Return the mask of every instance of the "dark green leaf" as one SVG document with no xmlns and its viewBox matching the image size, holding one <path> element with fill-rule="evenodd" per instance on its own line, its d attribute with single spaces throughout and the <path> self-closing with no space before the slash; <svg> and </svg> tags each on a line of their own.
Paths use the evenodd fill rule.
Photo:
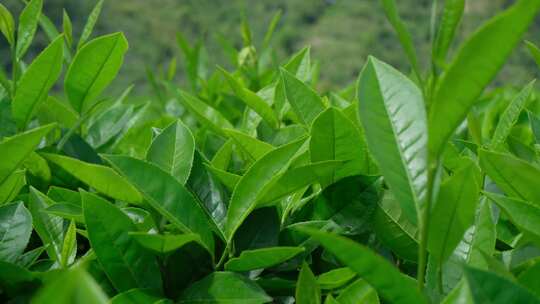
<svg viewBox="0 0 540 304">
<path fill-rule="evenodd" d="M 2 206 L 0 208 L 0 261 L 15 262 L 26 247 L 32 231 L 32 217 L 29 211 L 25 208 L 24 203 L 20 202 Z"/>
<path fill-rule="evenodd" d="M 37 128 L 33 129 L 4 140 L 0 144 L 0 155 L 2 155 L 2 159 L 0 161 L 0 185 L 4 183 L 15 170 L 17 170 L 22 163 L 27 157 L 39 144 L 44 136 L 50 132 L 55 126 L 55 124 L 50 124 Z"/>
<path fill-rule="evenodd" d="M 32 215 L 33 223 L 34 228 L 42 241 L 43 245 L 47 246 L 46 248 L 49 258 L 57 262 L 61 262 L 61 258 L 64 236 L 64 220 L 60 217 L 46 213 L 45 210 L 54 203 L 53 201 L 33 187 L 30 188 L 29 210 Z"/>
<path fill-rule="evenodd" d="M 369 304 L 379 304 L 379 300 L 378 296 L 376 292 L 365 280 L 359 279 L 351 284 L 345 289 L 340 293 L 336 300 L 341 304 L 354 304 L 358 303 Z"/>
<path fill-rule="evenodd" d="M 492 273 L 469 267 L 465 267 L 465 274 L 474 302 L 478 304 L 483 303 L 540 303 L 540 300 L 534 295 L 524 288 L 506 279 Z"/>
<path fill-rule="evenodd" d="M 424 296 L 419 292 L 413 279 L 402 274 L 393 265 L 364 246 L 342 237 L 311 229 L 298 227 L 297 229 L 308 234 L 316 240 L 343 263 L 351 269 L 356 272 L 374 288 L 376 289 L 379 295 L 390 302 L 409 303 L 426 303 Z"/>
<path fill-rule="evenodd" d="M 142 193 L 149 205 L 155 209 L 174 225 L 186 233 L 195 233 L 199 235 L 206 248 L 213 257 L 214 252 L 214 241 L 209 219 L 207 214 L 201 205 L 186 188 L 173 177 L 158 167 L 144 161 L 125 156 L 109 155 L 103 156 L 113 167 L 117 171 Z"/>
<path fill-rule="evenodd" d="M 139 245 L 136 240 L 129 235 L 129 231 L 135 231 L 136 227 L 129 217 L 119 209 L 110 203 L 95 195 L 86 192 L 82 192 L 83 212 L 90 242 L 99 262 L 115 287 L 119 291 L 124 291 L 134 288 L 149 288 L 160 291 L 162 287 L 159 269 L 154 256 L 143 250 Z"/>
<path fill-rule="evenodd" d="M 306 262 L 304 262 L 301 269 L 298 277 L 295 295 L 295 303 L 302 304 L 321 304 L 321 292 L 316 279 L 314 275 Z"/>
<path fill-rule="evenodd" d="M 268 247 L 270 248 L 265 248 L 243 251 L 239 257 L 229 260 L 225 265 L 225 270 L 240 272 L 258 269 L 268 268 L 281 263 L 292 258 L 300 253 L 304 251 L 304 249 L 300 247 Z"/>
<path fill-rule="evenodd" d="M 131 232 L 129 235 L 139 243 L 143 247 L 153 251 L 157 253 L 163 254 L 172 252 L 191 242 L 201 242 L 200 237 L 196 234 L 190 233 L 192 234 L 166 235 L 153 234 L 141 232 Z"/>
<path fill-rule="evenodd" d="M 272 298 L 267 295 L 261 288 L 252 281 L 241 275 L 230 272 L 215 272 L 192 285 L 185 290 L 178 303 L 192 304 L 199 303 L 233 304 L 235 303 L 252 304 L 267 303 L 272 301 Z"/>
</svg>

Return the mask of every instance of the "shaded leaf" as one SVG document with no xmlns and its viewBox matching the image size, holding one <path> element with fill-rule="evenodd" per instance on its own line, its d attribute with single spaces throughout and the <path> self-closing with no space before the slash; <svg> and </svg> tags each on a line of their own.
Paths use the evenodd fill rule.
<svg viewBox="0 0 540 304">
<path fill-rule="evenodd" d="M 252 304 L 267 303 L 272 301 L 272 298 L 267 295 L 263 289 L 247 278 L 241 275 L 230 272 L 214 272 L 206 277 L 187 288 L 183 293 L 178 303 L 207 303 L 228 304 L 239 303 Z"/>
<path fill-rule="evenodd" d="M 11 262 L 15 262 L 25 249 L 29 240 L 32 230 L 32 217 L 29 211 L 25 208 L 24 203 L 20 202 L 6 205 L 0 207 L 0 261 Z"/>
<path fill-rule="evenodd" d="M 134 288 L 149 288 L 157 290 L 161 290 L 161 278 L 158 266 L 154 256 L 142 250 L 138 243 L 127 232 L 136 230 L 134 223 L 130 220 L 128 216 L 115 206 L 95 195 L 85 192 L 81 192 L 82 198 L 83 212 L 89 239 L 97 258 L 113 284 L 118 291 L 124 291 Z"/>
<path fill-rule="evenodd" d="M 390 302 L 409 303 L 426 303 L 424 296 L 420 293 L 416 287 L 416 283 L 413 279 L 402 274 L 393 265 L 364 246 L 345 238 L 316 230 L 298 226 L 298 230 L 306 233 L 319 242 L 327 250 L 337 257 L 343 263 L 352 270 L 356 272 L 374 288 L 376 289 L 379 295 Z"/>
<path fill-rule="evenodd" d="M 295 303 L 302 304 L 321 304 L 321 292 L 316 279 L 314 275 L 306 262 L 304 262 L 301 269 L 298 277 L 295 295 Z"/>
<path fill-rule="evenodd" d="M 4 183 L 13 172 L 19 168 L 19 167 L 26 158 L 39 144 L 44 136 L 52 130 L 56 126 L 53 124 L 43 126 L 27 131 L 6 139 L 0 142 L 0 153 L 3 157 L 0 161 L 0 185 Z"/>
<path fill-rule="evenodd" d="M 103 158 L 111 164 L 113 168 L 123 176 L 135 187 L 141 192 L 148 203 L 175 226 L 186 233 L 195 233 L 199 235 L 206 248 L 213 257 L 214 251 L 214 241 L 212 231 L 208 217 L 204 209 L 188 190 L 173 177 L 158 167 L 149 163 L 126 156 L 111 155 L 107 155 Z"/>
<path fill-rule="evenodd" d="M 271 247 L 267 248 L 264 248 L 252 250 L 246 250 L 242 252 L 240 256 L 229 260 L 225 265 L 225 270 L 240 272 L 258 269 L 268 268 L 281 263 L 292 258 L 300 253 L 304 251 L 304 249 L 300 247 Z"/>
</svg>

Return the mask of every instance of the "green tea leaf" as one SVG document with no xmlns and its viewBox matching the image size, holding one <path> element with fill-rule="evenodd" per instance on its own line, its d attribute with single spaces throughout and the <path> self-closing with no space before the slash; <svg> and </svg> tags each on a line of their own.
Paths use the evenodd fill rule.
<svg viewBox="0 0 540 304">
<path fill-rule="evenodd" d="M 535 186 L 535 182 L 540 173 L 540 169 L 533 165 L 511 155 L 481 149 L 479 150 L 480 164 L 485 172 L 506 194 L 532 203 L 540 206 L 540 189 Z"/>
<path fill-rule="evenodd" d="M 46 284 L 32 299 L 31 304 L 45 304 L 49 303 L 66 304 L 84 304 L 88 303 L 99 304 L 108 304 L 108 297 L 97 282 L 93 279 L 91 275 L 81 268 L 77 267 L 69 270 L 60 274 Z"/>
<path fill-rule="evenodd" d="M 465 276 L 471 291 L 472 297 L 475 303 L 540 303 L 540 300 L 526 289 L 506 279 L 492 273 L 469 267 L 465 267 Z"/>
<path fill-rule="evenodd" d="M 300 271 L 297 282 L 295 296 L 295 303 L 302 304 L 321 304 L 321 292 L 316 279 L 314 275 L 306 262 L 304 262 Z"/>
<path fill-rule="evenodd" d="M 17 60 L 20 60 L 24 55 L 30 46 L 35 34 L 40 16 L 43 4 L 43 0 L 31 0 L 26 6 L 19 16 L 19 22 L 17 34 L 16 55 Z"/>
<path fill-rule="evenodd" d="M 359 279 L 350 285 L 340 293 L 336 300 L 341 304 L 353 304 L 357 303 L 372 304 L 379 304 L 379 299 L 377 294 L 375 290 L 363 279 Z"/>
<path fill-rule="evenodd" d="M 130 232 L 129 235 L 138 242 L 141 246 L 145 248 L 153 251 L 157 253 L 163 254 L 170 253 L 180 248 L 189 243 L 193 242 L 197 242 L 201 243 L 200 237 L 196 234 L 190 233 L 186 234 L 170 235 L 171 234 L 164 235 L 154 234 L 142 232 Z"/>
<path fill-rule="evenodd" d="M 7 8 L 1 4 L 0 5 L 0 31 L 5 37 L 7 41 L 10 45 L 13 45 L 14 41 L 15 24 L 13 18 L 13 17 Z"/>
<path fill-rule="evenodd" d="M 492 193 L 487 193 L 486 191 L 485 195 L 502 209 L 510 218 L 513 223 L 521 230 L 532 234 L 540 240 L 540 206 L 532 204 L 526 201 L 515 199 Z"/>
<path fill-rule="evenodd" d="M 422 94 L 416 85 L 399 72 L 388 65 L 372 57 L 371 56 L 361 73 L 358 84 L 359 116 L 365 131 L 368 147 L 379 166 L 381 172 L 401 206 L 407 218 L 412 224 L 417 224 L 417 214 L 423 207 L 426 196 L 427 185 L 427 130 L 426 117 Z"/>
<path fill-rule="evenodd" d="M 28 156 L 39 144 L 44 136 L 50 132 L 55 126 L 55 124 L 51 124 L 43 126 L 16 135 L 0 142 L 0 153 L 3 157 L 0 161 L 0 186 L 4 183 L 14 171 L 18 169 Z"/>
<path fill-rule="evenodd" d="M 389 247 L 393 252 L 402 258 L 411 261 L 417 261 L 418 257 L 418 230 L 416 226 L 411 223 L 404 214 L 400 205 L 391 192 L 386 192 L 379 203 L 375 212 L 373 220 L 373 226 L 377 236 L 385 246 Z"/>
<path fill-rule="evenodd" d="M 540 68 L 540 49 L 533 43 L 529 41 L 525 41 L 527 47 L 530 53 L 538 67 Z"/>
<path fill-rule="evenodd" d="M 114 170 L 108 167 L 84 162 L 74 158 L 55 154 L 45 153 L 41 153 L 42 156 L 49 161 L 60 167 L 81 181 L 99 192 L 116 199 L 134 203 L 138 203 L 142 202 L 141 194 L 121 176 L 117 174 Z"/>
<path fill-rule="evenodd" d="M 108 109 L 96 118 L 88 128 L 86 139 L 91 146 L 97 149 L 105 145 L 121 132 L 133 115 L 134 109 L 134 105 L 123 105 L 119 104 Z"/>
<path fill-rule="evenodd" d="M 95 103 L 100 94 L 115 78 L 122 64 L 124 55 L 128 48 L 128 44 L 126 39 L 122 33 L 115 33 L 94 39 L 83 46 L 76 54 L 66 74 L 64 82 L 64 89 L 70 103 L 78 113 L 86 113 Z"/>
<path fill-rule="evenodd" d="M 153 140 L 146 157 L 148 161 L 156 165 L 177 179 L 181 184 L 185 184 L 189 176 L 193 162 L 195 147 L 195 142 L 191 131 L 179 120 L 178 120 L 166 128 Z"/>
<path fill-rule="evenodd" d="M 540 9 L 540 0 L 519 0 L 511 7 L 502 13 L 494 17 L 483 26 L 464 43 L 457 55 L 443 75 L 435 90 L 429 114 L 429 150 L 431 155 L 436 156 L 440 155 L 445 144 L 466 116 L 485 88 L 497 74 L 514 48 L 520 41 L 523 34 L 527 29 Z"/>
<path fill-rule="evenodd" d="M 25 176 L 26 172 L 25 170 L 17 170 L 10 175 L 9 175 L 7 179 L 0 185 L 0 205 L 12 201 L 19 193 L 21 189 L 25 186 L 27 181 Z"/>
<path fill-rule="evenodd" d="M 387 18 L 396 32 L 399 40 L 405 52 L 413 70 L 419 79 L 421 74 L 419 69 L 416 51 L 411 35 L 404 24 L 399 15 L 397 7 L 395 0 L 381 0 L 381 2 L 385 12 Z"/>
<path fill-rule="evenodd" d="M 265 248 L 243 251 L 240 256 L 229 260 L 225 265 L 225 270 L 230 271 L 243 272 L 252 270 L 268 268 L 284 262 L 304 251 L 304 248 L 300 247 L 268 247 L 270 248 Z"/>
<path fill-rule="evenodd" d="M 293 157 L 299 150 L 305 142 L 305 138 L 277 148 L 266 154 L 251 166 L 239 181 L 232 195 L 229 205 L 225 227 L 225 235 L 228 241 L 231 241 L 236 231 L 245 219 L 255 208 L 258 202 L 268 190 L 269 183 L 278 175 L 283 173 L 288 167 Z"/>
<path fill-rule="evenodd" d="M 195 233 L 199 235 L 206 248 L 213 257 L 214 252 L 214 241 L 209 219 L 208 215 L 201 205 L 185 187 L 172 176 L 154 165 L 141 160 L 125 156 L 113 155 L 104 155 L 104 159 L 131 184 L 141 192 L 148 203 L 175 226 L 186 233 Z"/>
<path fill-rule="evenodd" d="M 251 161 L 256 161 L 262 157 L 267 153 L 274 149 L 272 145 L 257 139 L 242 132 L 231 129 L 224 129 L 224 132 L 233 140 L 235 144 L 245 152 L 249 156 Z"/>
<path fill-rule="evenodd" d="M 344 268 L 339 268 L 326 272 L 322 274 L 317 277 L 317 282 L 321 289 L 333 289 L 341 287 L 353 279 L 356 275 L 356 273 L 347 267 L 342 267 Z"/>
<path fill-rule="evenodd" d="M 321 162 L 318 162 L 296 167 L 288 170 L 271 185 L 265 196 L 261 199 L 261 203 L 273 202 L 274 201 L 310 185 L 314 183 L 323 183 L 331 178 L 336 170 L 343 165 L 343 162 L 337 161 L 325 161 Z"/>
<path fill-rule="evenodd" d="M 402 274 L 393 265 L 364 246 L 345 238 L 328 233 L 315 230 L 303 227 L 299 227 L 295 229 L 308 234 L 317 241 L 328 251 L 337 257 L 339 261 L 354 271 L 374 288 L 376 289 L 380 296 L 390 302 L 409 303 L 426 303 L 424 296 L 420 293 L 416 287 L 416 282 L 412 279 Z"/>
<path fill-rule="evenodd" d="M 539 118 L 534 114 L 532 112 L 528 111 L 528 116 L 532 131 L 533 134 L 537 144 L 540 144 L 540 118 Z"/>
<path fill-rule="evenodd" d="M 177 303 L 187 304 L 204 303 L 229 304 L 237 303 L 254 304 L 267 303 L 272 301 L 272 298 L 267 295 L 262 288 L 257 285 L 252 281 L 242 275 L 231 272 L 214 272 L 201 280 L 194 283 L 185 290 Z"/>
<path fill-rule="evenodd" d="M 73 43 L 73 28 L 71 20 L 66 10 L 64 8 L 63 13 L 62 25 L 63 31 L 67 45 L 70 48 Z"/>
<path fill-rule="evenodd" d="M 245 87 L 232 75 L 225 70 L 221 68 L 219 68 L 223 75 L 224 75 L 236 96 L 241 99 L 244 103 L 254 111 L 273 128 L 276 129 L 279 127 L 279 121 L 276 115 L 269 104 L 261 97 L 254 92 Z"/>
<path fill-rule="evenodd" d="M 62 69 L 64 40 L 63 36 L 59 36 L 35 58 L 21 78 L 12 104 L 13 117 L 17 122 L 19 128 L 24 129 L 40 107 L 42 102 L 46 99 L 49 91 L 53 86 L 60 75 Z"/>
<path fill-rule="evenodd" d="M 432 55 L 435 63 L 445 63 L 449 49 L 454 39 L 457 28 L 462 18 L 465 7 L 465 0 L 445 0 L 443 11 L 438 29 L 433 46 Z"/>
<path fill-rule="evenodd" d="M 535 80 L 533 80 L 514 97 L 511 102 L 502 114 L 500 118 L 492 138 L 490 146 L 494 150 L 499 150 L 506 140 L 510 133 L 513 127 L 516 123 L 518 119 L 520 114 L 525 107 L 534 87 Z"/>
<path fill-rule="evenodd" d="M 325 110 L 325 106 L 317 92 L 315 91 L 301 80 L 292 74 L 284 68 L 280 68 L 280 72 L 283 83 L 285 95 L 293 110 L 303 124 L 309 126 L 312 122 L 321 112 Z"/>
<path fill-rule="evenodd" d="M 484 255 L 490 255 L 494 253 L 496 241 L 496 231 L 495 222 L 492 215 L 491 203 L 484 197 L 479 203 L 476 212 L 474 225 L 468 228 L 463 237 L 446 263 L 442 267 L 443 292 L 447 293 L 454 289 L 463 278 L 463 265 L 467 265 L 483 269 L 487 269 L 488 265 L 485 259 Z M 430 274 L 430 270 L 436 270 L 438 266 L 430 264 L 435 260 L 430 259 L 428 269 L 428 284 L 433 283 L 431 288 L 436 288 L 438 278 L 438 274 L 434 272 Z M 460 294 L 466 291 L 459 291 Z"/>
<path fill-rule="evenodd" d="M 196 97 L 185 92 L 179 90 L 178 93 L 181 97 L 179 99 L 182 103 L 197 119 L 202 125 L 207 126 L 212 130 L 218 134 L 222 135 L 226 137 L 226 134 L 222 130 L 223 128 L 230 129 L 234 128 L 232 124 L 216 109 L 208 105 Z"/>
<path fill-rule="evenodd" d="M 77 47 L 77 49 L 81 49 L 81 48 L 86 42 L 90 37 L 93 31 L 95 25 L 100 15 L 104 0 L 99 0 L 96 4 L 88 17 L 88 18 L 81 34 Z"/>
<path fill-rule="evenodd" d="M 465 232 L 474 222 L 476 206 L 479 198 L 479 181 L 475 177 L 480 175 L 480 170 L 472 160 L 469 160 L 467 164 L 461 169 L 455 173 L 441 184 L 438 196 L 430 216 L 430 221 L 435 224 L 430 225 L 430 229 L 428 243 L 428 249 L 433 257 L 440 263 L 444 263 L 450 256 L 462 238 Z"/>
<path fill-rule="evenodd" d="M 312 162 L 317 162 L 329 160 L 348 161 L 340 167 L 336 169 L 335 173 L 328 179 L 322 181 L 324 185 L 331 184 L 344 177 L 356 175 L 369 175 L 374 172 L 375 166 L 369 155 L 366 142 L 363 135 L 356 125 L 351 121 L 337 108 L 331 107 L 322 112 L 313 122 L 311 129 L 310 152 Z"/>
<path fill-rule="evenodd" d="M 72 220 L 69 225 L 67 230 L 64 236 L 64 240 L 63 240 L 61 253 L 60 264 L 63 268 L 67 268 L 67 267 L 74 262 L 77 252 L 76 226 L 75 221 Z"/>
<path fill-rule="evenodd" d="M 47 253 L 50 259 L 60 263 L 62 255 L 62 251 L 64 236 L 64 220 L 60 217 L 46 213 L 45 209 L 55 203 L 53 201 L 33 187 L 30 188 L 29 210 L 32 216 L 34 228 L 46 248 Z"/>
<path fill-rule="evenodd" d="M 82 192 L 83 213 L 90 243 L 97 257 L 105 272 L 117 290 L 121 292 L 134 288 L 148 288 L 156 290 L 162 290 L 161 278 L 158 266 L 154 256 L 143 250 L 139 245 L 136 240 L 129 235 L 129 231 L 135 231 L 136 227 L 129 217 L 114 205 L 95 195 L 87 192 Z"/>
<path fill-rule="evenodd" d="M 144 289 L 132 289 L 118 294 L 111 299 L 110 304 L 146 304 L 151 303 L 155 304 L 160 303 L 160 304 L 169 303 L 173 303 L 168 300 L 166 300 L 154 294 L 150 290 Z"/>
<path fill-rule="evenodd" d="M 76 124 L 79 119 L 79 115 L 66 103 L 61 101 L 53 96 L 48 96 L 39 109 L 36 114 L 40 122 L 53 122 L 57 123 L 61 127 L 68 128 L 72 128 Z"/>
<path fill-rule="evenodd" d="M 15 262 L 20 255 L 22 254 L 28 243 L 32 230 L 32 217 L 29 211 L 27 210 L 22 202 L 19 202 L 1 206 L 0 207 L 0 261 L 11 262 Z"/>
</svg>

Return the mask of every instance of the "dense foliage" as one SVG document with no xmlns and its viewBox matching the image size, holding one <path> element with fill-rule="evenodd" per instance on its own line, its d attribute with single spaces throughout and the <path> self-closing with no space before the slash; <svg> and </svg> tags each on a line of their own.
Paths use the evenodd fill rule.
<svg viewBox="0 0 540 304">
<path fill-rule="evenodd" d="M 201 45 L 178 35 L 188 87 L 177 86 L 175 65 L 148 76 L 155 98 L 142 102 L 130 96 L 131 86 L 116 98 L 103 96 L 104 90 L 115 80 L 128 50 L 128 42 L 121 32 L 92 38 L 102 2 L 90 13 L 88 21 L 76 36 L 67 12 L 60 32 L 42 12 L 43 0 L 30 0 L 16 21 L 8 9 L 0 4 L 0 30 L 10 48 L 11 69 L 0 69 L 0 301 L 11 303 L 385 303 L 540 303 L 540 109 L 532 81 L 517 92 L 499 89 L 484 93 L 517 45 L 527 45 L 533 59 L 540 63 L 540 48 L 521 39 L 540 10 L 540 0 L 519 0 L 470 35 L 453 57 L 448 54 L 465 8 L 465 0 L 445 0 L 433 37 L 430 68 L 424 72 L 407 26 L 401 19 L 394 0 L 380 1 L 408 59 L 410 76 L 371 56 L 353 86 L 321 96 L 315 89 L 320 73 L 307 47 L 276 66 L 270 41 L 281 14 L 275 15 L 262 42 L 254 42 L 248 22 L 242 22 L 242 48 L 227 48 L 235 69 L 209 68 L 201 58 Z M 25 56 L 39 27 L 51 39 L 47 47 L 31 60 Z M 54 92 L 54 85 L 63 83 L 63 94 Z"/>
</svg>

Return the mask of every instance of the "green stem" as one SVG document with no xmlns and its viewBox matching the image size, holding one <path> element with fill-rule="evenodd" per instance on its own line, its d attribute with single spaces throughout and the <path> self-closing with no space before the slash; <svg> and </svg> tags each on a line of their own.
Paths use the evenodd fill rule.
<svg viewBox="0 0 540 304">
<path fill-rule="evenodd" d="M 428 169 L 428 173 L 427 196 L 425 205 L 422 210 L 419 221 L 420 234 L 419 255 L 419 260 L 417 272 L 418 286 L 421 291 L 424 289 L 425 279 L 425 274 L 427 263 L 427 246 L 429 227 L 429 218 L 431 206 L 432 203 L 436 176 L 438 165 L 438 160 L 434 162 L 430 162 Z"/>
<path fill-rule="evenodd" d="M 438 282 L 437 287 L 438 285 L 438 290 L 439 294 L 443 294 L 443 263 L 440 263 L 439 261 L 438 272 Z"/>
<path fill-rule="evenodd" d="M 228 242 L 221 256 L 219 261 L 218 262 L 215 267 L 216 270 L 221 268 L 224 263 L 226 259 L 229 254 L 230 248 L 230 242 Z"/>
<path fill-rule="evenodd" d="M 58 151 L 59 150 L 63 150 L 62 149 L 69 139 L 75 132 L 78 128 L 80 133 L 82 132 L 82 126 L 92 115 L 94 111 L 98 106 L 99 105 L 107 99 L 102 99 L 94 104 L 88 110 L 83 113 L 73 127 L 70 128 L 66 134 L 62 137 L 57 146 Z"/>
<path fill-rule="evenodd" d="M 11 89 L 12 97 L 11 95 L 12 100 L 14 99 L 16 92 L 17 85 L 18 71 L 18 60 L 16 56 L 16 49 L 15 47 L 16 43 L 14 42 L 11 48 L 12 62 L 12 91 Z"/>
</svg>

